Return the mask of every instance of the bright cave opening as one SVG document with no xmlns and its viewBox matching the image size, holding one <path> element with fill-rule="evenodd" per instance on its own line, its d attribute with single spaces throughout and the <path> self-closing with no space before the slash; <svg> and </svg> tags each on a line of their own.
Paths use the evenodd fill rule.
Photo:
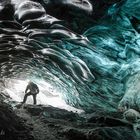
<svg viewBox="0 0 140 140">
<path fill-rule="evenodd" d="M 44 105 L 51 105 L 51 106 L 63 109 L 67 109 L 66 110 L 75 112 L 80 113 L 84 112 L 83 110 L 75 108 L 71 106 L 66 104 L 66 102 L 62 99 L 61 94 L 58 90 L 53 87 L 48 83 L 44 80 L 37 79 L 32 82 L 34 82 L 38 85 L 40 93 L 37 95 L 37 104 Z M 9 79 L 4 80 L 4 92 L 10 96 L 12 100 L 19 102 L 22 102 L 25 94 L 25 90 L 27 85 L 28 85 L 29 79 L 27 80 L 11 79 L 7 78 Z M 27 104 L 33 104 L 33 96 L 28 96 L 26 103 Z"/>
</svg>

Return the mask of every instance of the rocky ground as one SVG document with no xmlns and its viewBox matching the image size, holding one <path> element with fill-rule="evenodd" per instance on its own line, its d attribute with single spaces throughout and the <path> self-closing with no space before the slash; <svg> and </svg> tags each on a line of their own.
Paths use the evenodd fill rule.
<svg viewBox="0 0 140 140">
<path fill-rule="evenodd" d="M 123 114 L 115 112 L 111 114 L 107 114 L 96 112 L 90 114 L 82 113 L 84 114 L 79 114 L 67 111 L 63 109 L 56 108 L 51 106 L 37 105 L 32 105 L 26 104 L 22 105 L 19 103 L 10 100 L 5 104 L 6 100 L 2 100 L 3 97 L 1 95 L 0 106 L 0 139 L 5 140 L 124 140 L 128 139 L 133 140 L 137 140 L 138 136 L 138 130 L 134 132 L 134 124 L 121 118 Z"/>
</svg>

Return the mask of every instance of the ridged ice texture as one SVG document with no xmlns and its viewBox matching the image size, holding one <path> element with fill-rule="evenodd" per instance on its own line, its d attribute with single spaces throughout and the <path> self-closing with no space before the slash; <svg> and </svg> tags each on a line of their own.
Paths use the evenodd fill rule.
<svg viewBox="0 0 140 140">
<path fill-rule="evenodd" d="M 110 6 L 104 19 L 103 17 L 98 24 L 90 28 L 82 35 L 73 32 L 64 26 L 62 21 L 47 14 L 42 5 L 37 2 L 26 0 L 22 1 L 18 0 L 12 0 L 12 5 L 8 5 L 11 10 L 11 15 L 5 20 L 6 16 L 1 18 L 0 25 L 0 74 L 1 78 L 16 78 L 23 79 L 35 77 L 46 80 L 48 82 L 62 94 L 64 100 L 69 104 L 88 111 L 98 110 L 113 111 L 119 108 L 119 109 L 123 110 L 128 107 L 139 108 L 139 88 L 137 84 L 139 80 L 140 61 L 139 57 L 140 53 L 140 45 L 139 26 L 137 23 L 140 19 L 139 13 L 140 3 L 138 0 L 131 1 L 127 0 Z M 1 14 L 6 7 L 7 3 L 3 1 L 1 4 Z M 86 10 L 87 5 L 91 6 L 88 1 L 85 7 L 77 5 L 83 10 Z M 67 4 L 76 8 L 76 3 L 71 4 Z M 135 88 L 130 88 L 129 84 Z"/>
</svg>

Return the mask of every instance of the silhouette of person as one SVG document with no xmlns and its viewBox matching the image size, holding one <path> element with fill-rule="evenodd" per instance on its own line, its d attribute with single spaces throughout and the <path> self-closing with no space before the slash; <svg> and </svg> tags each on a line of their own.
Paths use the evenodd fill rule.
<svg viewBox="0 0 140 140">
<path fill-rule="evenodd" d="M 37 103 L 36 97 L 39 92 L 39 90 L 38 86 L 34 83 L 30 81 L 27 86 L 25 91 L 25 95 L 22 103 L 24 104 L 26 101 L 28 96 L 32 95 L 33 97 L 34 104 L 38 104 Z"/>
</svg>

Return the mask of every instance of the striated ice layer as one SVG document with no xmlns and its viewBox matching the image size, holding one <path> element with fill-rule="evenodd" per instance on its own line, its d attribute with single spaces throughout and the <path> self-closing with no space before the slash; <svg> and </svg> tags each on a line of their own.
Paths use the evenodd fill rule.
<svg viewBox="0 0 140 140">
<path fill-rule="evenodd" d="M 88 28 L 83 34 L 79 34 L 66 27 L 64 21 L 46 13 L 45 5 L 47 5 L 46 1 L 42 2 L 32 1 L 26 0 L 22 1 L 11 0 L 13 1 L 2 1 L 0 9 L 0 77 L 4 84 L 6 79 L 15 79 L 24 81 L 29 80 L 36 82 L 38 86 L 43 87 L 39 81 L 44 81 L 52 86 L 53 90 L 58 91 L 60 97 L 68 104 L 77 108 L 83 109 L 88 112 L 93 111 L 101 111 L 110 112 L 119 109 L 123 111 L 129 108 L 133 108 L 139 110 L 140 106 L 139 103 L 140 97 L 139 92 L 139 88 L 140 52 L 140 40 L 139 13 L 140 3 L 138 0 L 130 1 L 124 1 L 113 4 L 106 11 L 105 16 Z M 76 4 L 77 0 L 72 0 L 69 2 L 64 0 L 59 3 L 53 3 L 57 5 L 66 5 L 73 8 L 70 10 L 77 8 L 88 13 L 92 10 L 90 2 L 88 0 L 84 1 L 80 1 Z M 40 100 L 48 93 L 46 88 L 39 96 Z M 7 15 L 5 8 L 11 9 L 10 15 L 3 17 L 3 13 Z M 10 94 L 15 100 L 19 100 L 19 96 L 17 97 L 14 92 Z M 5 90 L 9 84 L 4 85 Z M 47 103 L 48 99 L 45 101 L 41 101 Z"/>
</svg>

